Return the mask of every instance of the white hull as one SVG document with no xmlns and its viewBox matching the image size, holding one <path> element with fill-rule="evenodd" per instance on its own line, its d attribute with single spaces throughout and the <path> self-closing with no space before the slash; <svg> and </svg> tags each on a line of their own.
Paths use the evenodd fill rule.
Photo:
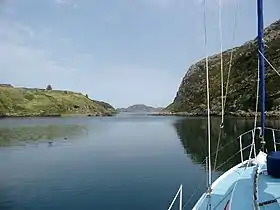
<svg viewBox="0 0 280 210">
<path fill-rule="evenodd" d="M 280 198 L 280 179 L 273 178 L 266 174 L 266 153 L 260 152 L 255 159 L 245 161 L 235 166 L 226 172 L 217 179 L 212 185 L 212 192 L 210 197 L 211 201 L 211 209 L 222 210 L 229 209 L 227 210 L 252 209 L 269 209 L 273 210 L 280 209 L 279 196 Z M 206 193 L 204 193 L 193 208 L 193 210 L 206 210 L 209 203 L 209 198 Z M 253 196 L 254 188 L 255 190 L 254 181 L 256 174 L 258 178 L 256 190 L 257 197 L 258 199 L 254 201 Z M 268 202 L 275 201 L 272 204 Z M 246 167 L 249 162 L 251 164 Z M 269 203 L 265 204 L 267 202 Z"/>
</svg>

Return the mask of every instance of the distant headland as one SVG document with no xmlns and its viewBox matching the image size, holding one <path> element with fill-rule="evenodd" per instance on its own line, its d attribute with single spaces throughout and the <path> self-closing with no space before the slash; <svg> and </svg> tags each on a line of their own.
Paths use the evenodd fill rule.
<svg viewBox="0 0 280 210">
<path fill-rule="evenodd" d="M 42 117 L 65 116 L 77 115 L 92 116 L 113 116 L 117 113 L 113 106 L 105 102 L 101 101 L 94 100 L 89 98 L 87 94 L 84 94 L 66 90 L 53 90 L 50 84 L 44 89 L 34 88 L 14 87 L 9 84 L 0 84 L 0 117 Z"/>
</svg>

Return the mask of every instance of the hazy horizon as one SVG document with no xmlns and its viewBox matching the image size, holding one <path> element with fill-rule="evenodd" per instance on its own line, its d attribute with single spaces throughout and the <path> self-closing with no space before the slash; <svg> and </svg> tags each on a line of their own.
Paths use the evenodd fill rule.
<svg viewBox="0 0 280 210">
<path fill-rule="evenodd" d="M 134 104 L 143 104 L 155 107 L 165 107 L 172 102 L 182 79 L 190 65 L 198 61 L 204 57 L 203 16 L 203 9 L 202 0 L 140 0 L 136 1 L 122 0 L 113 1 L 105 0 L 47 0 L 43 1 L 27 0 L 6 0 L 0 2 L 0 83 L 5 83 L 17 86 L 35 88 L 45 88 L 50 83 L 54 89 L 70 90 L 87 94 L 90 98 L 107 102 L 118 108 L 127 107 Z M 225 49 L 240 45 L 256 37 L 257 32 L 256 1 L 239 1 L 240 5 L 235 42 L 232 42 L 235 8 L 237 0 L 222 0 L 223 8 L 223 45 Z M 218 53 L 220 49 L 218 24 L 218 0 L 207 0 L 208 54 Z M 264 9 L 265 27 L 280 18 L 279 8 L 280 4 L 279 0 L 264 1 Z"/>
</svg>

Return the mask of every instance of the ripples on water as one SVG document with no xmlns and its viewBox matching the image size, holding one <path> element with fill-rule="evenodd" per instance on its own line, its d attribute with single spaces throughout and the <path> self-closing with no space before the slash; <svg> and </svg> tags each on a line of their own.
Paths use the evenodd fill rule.
<svg viewBox="0 0 280 210">
<path fill-rule="evenodd" d="M 206 176 L 205 171 L 205 165 L 201 164 L 207 154 L 206 125 L 206 119 L 200 118 L 156 117 L 140 115 L 121 115 L 116 117 L 94 118 L 44 118 L 6 119 L 0 120 L 0 209 L 14 210 L 27 209 L 57 210 L 96 209 L 108 210 L 167 209 L 180 184 L 184 185 L 184 200 L 185 202 L 199 185 L 199 191 L 185 208 L 189 210 L 205 189 Z M 225 121 L 224 131 L 221 136 L 220 147 L 226 147 L 218 153 L 217 166 L 221 165 L 239 149 L 239 142 L 233 140 L 241 133 L 253 127 L 253 120 L 236 119 L 230 118 Z M 217 148 L 219 132 L 219 119 L 212 119 L 212 152 Z M 240 161 L 240 157 L 236 156 L 221 167 L 218 171 L 213 174 L 215 178 L 223 172 Z M 268 126 L 279 128 L 279 121 L 272 120 L 268 122 Z M 234 142 L 226 146 L 230 141 Z"/>
</svg>

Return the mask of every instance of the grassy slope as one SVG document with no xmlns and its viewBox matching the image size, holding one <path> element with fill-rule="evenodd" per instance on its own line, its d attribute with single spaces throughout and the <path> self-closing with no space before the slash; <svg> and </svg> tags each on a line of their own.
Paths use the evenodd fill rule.
<svg viewBox="0 0 280 210">
<path fill-rule="evenodd" d="M 76 93 L 67 91 L 51 90 L 31 89 L 23 88 L 1 87 L 0 85 L 0 115 L 9 116 L 41 116 L 54 115 L 77 114 L 100 115 L 111 115 L 115 113 L 114 108 L 108 104 L 104 102 L 94 101 L 88 98 L 80 93 Z"/>
<path fill-rule="evenodd" d="M 258 60 L 257 59 L 257 43 L 255 38 L 255 40 L 248 42 L 241 46 L 234 49 L 232 67 L 229 84 L 229 90 L 227 99 L 226 112 L 235 112 L 239 110 L 247 111 L 255 109 L 256 93 L 257 69 Z M 203 59 L 190 67 L 190 68 L 183 79 L 173 103 L 168 106 L 164 111 L 205 113 L 206 107 L 206 98 L 205 59 Z M 211 111 L 220 111 L 221 109 L 220 97 L 221 93 L 220 82 L 220 54 L 209 57 L 210 95 Z M 280 62 L 280 20 L 270 26 L 265 30 L 265 34 L 266 52 L 266 56 L 275 67 L 279 70 Z M 267 111 L 277 110 L 280 109 L 280 90 L 279 92 L 280 77 L 266 64 L 267 71 L 266 74 L 266 105 Z M 224 65 L 224 88 L 225 86 L 228 71 L 230 56 L 230 50 L 228 50 L 223 53 Z"/>
</svg>

